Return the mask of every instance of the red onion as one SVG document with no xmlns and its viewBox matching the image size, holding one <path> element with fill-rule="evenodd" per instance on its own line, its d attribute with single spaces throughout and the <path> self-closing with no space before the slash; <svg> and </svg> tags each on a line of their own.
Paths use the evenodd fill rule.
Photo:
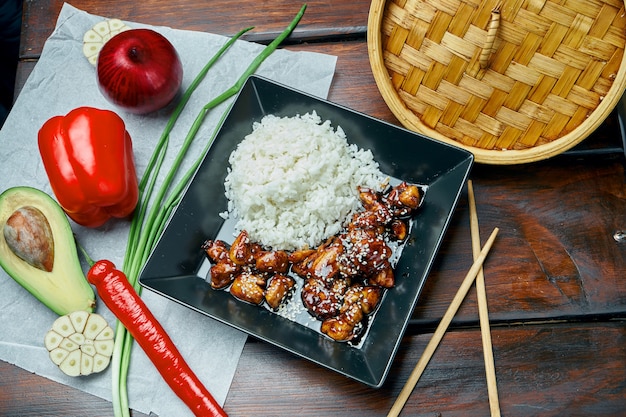
<svg viewBox="0 0 626 417">
<path fill-rule="evenodd" d="M 164 36 L 153 30 L 147 29 L 132 29 L 117 34 L 104 44 L 99 54 L 97 64 L 97 81 L 101 92 L 110 101 L 116 105 L 132 113 L 143 114 L 155 111 L 164 107 L 173 100 L 180 88 L 183 75 L 182 65 L 177 52 L 174 47 Z"/>
</svg>

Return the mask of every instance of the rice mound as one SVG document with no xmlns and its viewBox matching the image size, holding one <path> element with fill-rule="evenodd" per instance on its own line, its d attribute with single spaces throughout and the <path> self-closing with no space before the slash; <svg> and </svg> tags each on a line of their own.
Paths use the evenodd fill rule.
<svg viewBox="0 0 626 417">
<path fill-rule="evenodd" d="M 317 246 L 329 237 L 338 233 L 349 219 L 350 215 L 361 208 L 357 186 L 363 186 L 378 190 L 382 189 L 387 178 L 381 173 L 371 151 L 359 149 L 355 144 L 348 144 L 344 131 L 339 127 L 334 131 L 329 120 L 322 123 L 316 112 L 290 117 L 265 116 L 260 122 L 254 122 L 252 133 L 246 136 L 229 157 L 230 164 L 225 182 L 225 194 L 228 200 L 228 215 L 236 218 L 236 231 L 246 230 L 252 240 L 272 249 L 293 250 Z"/>
</svg>

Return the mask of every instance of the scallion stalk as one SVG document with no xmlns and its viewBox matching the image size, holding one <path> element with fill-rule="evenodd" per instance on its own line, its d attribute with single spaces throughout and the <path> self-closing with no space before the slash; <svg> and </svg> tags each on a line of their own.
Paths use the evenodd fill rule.
<svg viewBox="0 0 626 417">
<path fill-rule="evenodd" d="M 217 60 L 237 39 L 251 28 L 244 29 L 228 41 L 207 64 L 194 80 L 185 93 L 170 118 L 159 140 L 140 183 L 140 200 L 130 227 L 123 269 L 133 287 L 140 293 L 138 279 L 139 273 L 149 256 L 164 228 L 167 220 L 182 197 L 182 193 L 211 146 L 217 134 L 217 130 L 225 118 L 228 110 L 223 115 L 200 155 L 183 175 L 180 181 L 171 189 L 172 183 L 180 167 L 191 144 L 210 110 L 216 107 L 235 95 L 240 91 L 248 77 L 254 73 L 265 59 L 291 34 L 301 19 L 306 9 L 306 3 L 286 28 L 274 41 L 267 45 L 232 86 L 203 107 L 194 121 L 164 180 L 154 199 L 152 197 L 157 179 L 161 170 L 169 142 L 169 135 L 192 94 L 204 78 L 210 68 Z M 130 361 L 130 353 L 133 339 L 123 326 L 118 322 L 116 328 L 116 333 L 112 367 L 113 377 L 113 407 L 115 417 L 130 417 L 127 387 L 127 378 Z M 171 188 L 170 193 L 166 200 L 166 195 Z"/>
<path fill-rule="evenodd" d="M 205 65 L 186 90 L 170 117 L 149 161 L 139 184 L 140 198 L 132 220 L 127 241 L 126 251 L 122 271 L 131 271 L 133 264 L 138 262 L 143 256 L 137 254 L 138 243 L 144 231 L 144 224 L 152 194 L 169 145 L 169 136 L 182 112 L 186 106 L 192 95 L 204 79 L 210 69 L 225 52 L 244 34 L 254 28 L 249 27 L 242 30 L 229 39 L 213 56 Z M 116 327 L 116 332 L 112 365 L 112 384 L 113 391 L 112 400 L 115 416 L 130 417 L 128 402 L 127 383 L 127 372 L 129 365 L 130 355 L 122 352 L 131 349 L 126 347 L 132 345 L 132 337 L 118 320 Z"/>
<path fill-rule="evenodd" d="M 180 115 L 186 106 L 193 93 L 204 79 L 210 69 L 221 56 L 244 34 L 254 28 L 249 27 L 242 30 L 229 39 L 216 53 L 207 63 L 195 78 L 182 96 L 180 101 L 172 113 L 147 165 L 146 169 L 139 184 L 140 196 L 138 208 L 135 212 L 128 240 L 129 244 L 135 242 L 139 239 L 138 235 L 141 233 L 147 209 L 153 190 L 169 144 L 169 136 Z M 128 245 L 126 251 L 123 268 L 125 271 L 134 257 L 136 247 L 133 245 Z"/>
</svg>

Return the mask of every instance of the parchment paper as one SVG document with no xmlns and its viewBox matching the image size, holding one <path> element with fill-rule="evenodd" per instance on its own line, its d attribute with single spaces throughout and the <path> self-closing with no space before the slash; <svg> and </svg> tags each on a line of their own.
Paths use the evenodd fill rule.
<svg viewBox="0 0 626 417">
<path fill-rule="evenodd" d="M 0 192 L 10 187 L 27 185 L 38 188 L 53 196 L 37 147 L 37 132 L 47 119 L 56 115 L 64 115 L 78 106 L 90 106 L 114 110 L 122 117 L 133 140 L 137 170 L 140 177 L 168 118 L 172 108 L 147 116 L 133 116 L 109 104 L 98 91 L 94 69 L 82 55 L 82 35 L 96 23 L 103 19 L 65 4 L 59 16 L 55 30 L 45 44 L 41 57 L 20 94 L 0 134 Z M 111 371 L 79 378 L 66 377 L 50 360 L 43 344 L 43 337 L 57 317 L 0 269 L 0 359 L 42 376 L 111 400 Z M 162 323 L 193 369 L 220 403 L 224 403 L 247 335 L 144 289 L 142 296 L 155 315 Z M 327 96 L 334 73 L 336 57 L 320 54 L 277 50 L 262 65 L 256 73 L 321 97 Z M 210 71 L 202 86 L 195 94 L 171 135 L 171 149 L 166 160 L 167 168 L 202 105 L 232 85 L 263 46 L 239 40 Z M 140 348 L 134 344 L 129 375 L 130 407 L 147 414 L 154 413 L 160 416 L 183 416 L 191 414 L 184 404 L 173 394 Z M 170 39 L 180 54 L 185 73 L 183 90 L 227 38 L 214 34 L 177 30 L 165 27 L 151 27 Z M 99 229 L 88 229 L 71 223 L 77 238 L 94 259 L 107 258 L 121 268 L 129 224 L 125 221 L 111 221 Z M 204 145 L 231 100 L 210 112 L 190 151 L 189 164 Z M 115 318 L 101 302 L 96 310 L 105 317 L 111 326 L 115 326 Z M 125 22 L 132 27 L 149 27 L 138 23 Z"/>
</svg>

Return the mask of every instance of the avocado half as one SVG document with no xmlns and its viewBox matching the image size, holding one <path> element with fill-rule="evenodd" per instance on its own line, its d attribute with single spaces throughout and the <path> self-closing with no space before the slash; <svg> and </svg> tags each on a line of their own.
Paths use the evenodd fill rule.
<svg viewBox="0 0 626 417">
<path fill-rule="evenodd" d="M 50 309 L 60 315 L 64 315 L 80 310 L 92 312 L 95 306 L 95 295 L 82 270 L 78 256 L 77 249 L 72 230 L 66 215 L 58 203 L 43 191 L 30 187 L 23 186 L 8 189 L 0 195 L 0 266 L 16 281 Z M 33 266 L 14 253 L 7 241 L 3 232 L 8 219 L 18 210 L 25 208 L 34 208 L 39 210 L 45 217 L 50 227 L 54 249 L 53 262 L 51 272 Z"/>
</svg>

